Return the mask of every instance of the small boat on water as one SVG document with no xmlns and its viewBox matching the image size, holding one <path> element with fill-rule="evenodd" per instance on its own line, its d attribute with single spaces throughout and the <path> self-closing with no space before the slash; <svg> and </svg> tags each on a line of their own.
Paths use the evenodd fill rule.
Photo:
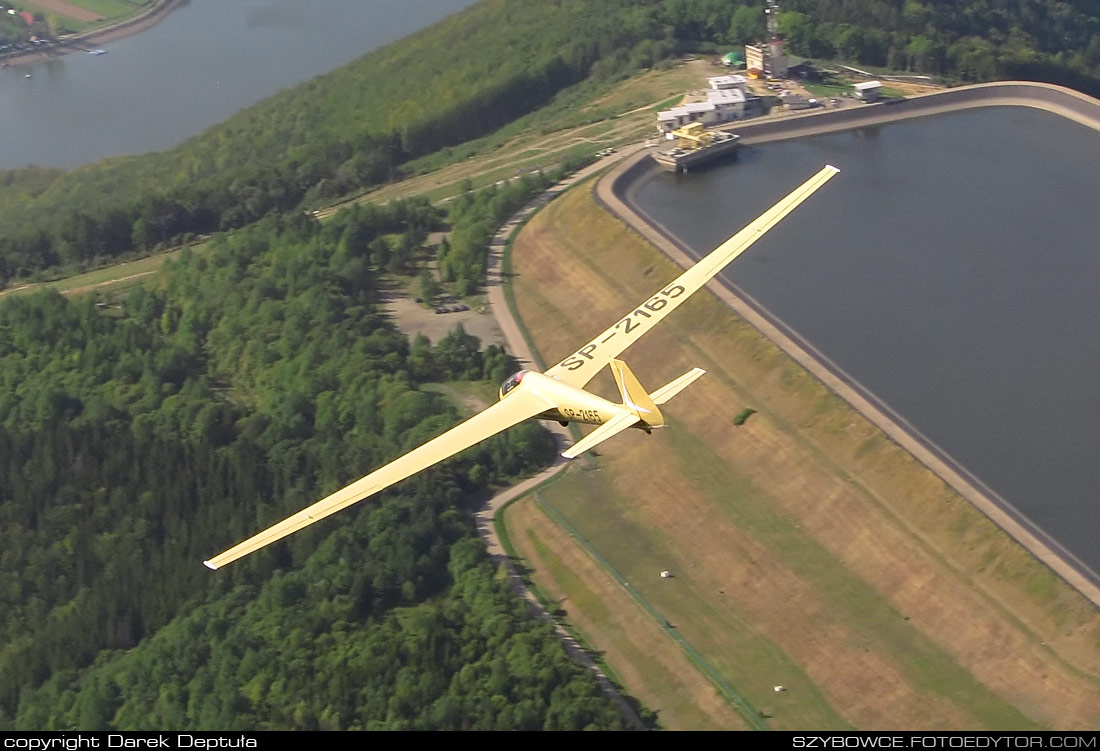
<svg viewBox="0 0 1100 751">
<path fill-rule="evenodd" d="M 92 55 L 102 55 L 107 53 L 107 50 L 100 48 L 95 48 L 97 49 L 88 50 L 88 53 Z"/>
</svg>

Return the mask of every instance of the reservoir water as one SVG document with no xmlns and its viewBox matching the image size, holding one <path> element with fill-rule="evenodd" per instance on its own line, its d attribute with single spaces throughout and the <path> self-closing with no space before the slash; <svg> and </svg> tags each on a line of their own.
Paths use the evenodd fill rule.
<svg viewBox="0 0 1100 751">
<path fill-rule="evenodd" d="M 35 164 L 68 168 L 109 156 L 167 149 L 242 109 L 285 88 L 334 69 L 389 42 L 412 33 L 472 4 L 474 0 L 245 0 L 191 0 L 155 26 L 134 36 L 103 44 L 109 54 L 95 56 L 77 51 L 51 60 L 0 70 L 0 169 Z"/>
<path fill-rule="evenodd" d="M 710 250 L 828 162 L 843 172 L 766 236 L 726 272 L 727 278 L 1004 500 L 1095 572 L 1100 571 L 1100 216 L 1100 133 L 1046 112 L 1021 106 L 978 109 L 798 140 L 743 148 L 736 162 L 691 175 L 658 174 L 639 188 L 635 205 L 697 254 Z"/>
</svg>

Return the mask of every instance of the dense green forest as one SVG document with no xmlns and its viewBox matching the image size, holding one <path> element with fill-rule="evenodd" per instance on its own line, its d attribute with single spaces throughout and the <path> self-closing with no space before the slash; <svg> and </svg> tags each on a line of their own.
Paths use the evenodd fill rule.
<svg viewBox="0 0 1100 751">
<path fill-rule="evenodd" d="M 11 279 L 86 267 L 195 236 L 247 225 L 272 212 L 319 205 L 399 176 L 408 161 L 489 133 L 550 103 L 563 91 L 582 82 L 604 85 L 684 51 L 716 49 L 763 36 L 763 3 L 732 0 L 561 0 L 533 3 L 520 0 L 485 0 L 433 27 L 254 106 L 176 148 L 159 154 L 111 159 L 68 172 L 32 168 L 0 172 L 0 285 Z M 794 54 L 945 76 L 957 82 L 1019 77 L 1065 84 L 1100 95 L 1100 8 L 1085 0 L 1053 3 L 1042 0 L 984 0 L 962 3 L 939 0 L 787 0 L 782 4 L 781 27 Z"/>
<path fill-rule="evenodd" d="M 522 425 L 398 486 L 394 491 L 215 574 L 200 561 L 453 425 L 459 417 L 443 398 L 419 385 L 432 380 L 499 378 L 517 368 L 508 356 L 457 329 L 433 346 L 421 338 L 411 346 L 377 311 L 381 274 L 404 237 L 416 249 L 442 215 L 424 200 L 348 209 L 323 225 L 301 212 L 273 217 L 179 257 L 155 289 L 136 288 L 120 300 L 71 302 L 51 292 L 0 304 L 0 572 L 0 728 L 448 728 L 619 728 L 623 719 L 586 671 L 569 659 L 546 625 L 531 619 L 492 569 L 466 510 L 496 484 L 540 466 L 554 453 L 551 437 L 535 424 Z M 503 191 L 465 199 L 467 222 L 484 216 Z"/>
</svg>

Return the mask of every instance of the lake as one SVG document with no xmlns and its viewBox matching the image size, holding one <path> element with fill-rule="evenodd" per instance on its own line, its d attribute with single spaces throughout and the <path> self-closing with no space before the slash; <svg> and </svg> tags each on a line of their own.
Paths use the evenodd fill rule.
<svg viewBox="0 0 1100 751">
<path fill-rule="evenodd" d="M 692 175 L 657 174 L 638 189 L 636 205 L 699 255 L 714 247 L 828 162 L 843 172 L 765 237 L 725 273 L 728 279 L 909 423 L 945 455 L 963 467 L 1095 572 L 1100 570 L 1100 213 L 1094 207 L 1100 183 L 1100 133 L 1052 114 L 1025 107 L 984 108 L 798 140 L 743 148 L 736 162 Z"/>
<path fill-rule="evenodd" d="M 78 51 L 43 62 L 0 70 L 0 169 L 35 164 L 68 168 L 109 156 L 167 149 L 278 91 L 328 71 L 473 4 L 474 0 L 319 0 L 315 2 L 284 0 L 192 0 L 147 31 L 102 45 L 109 54 L 95 56 Z"/>
</svg>

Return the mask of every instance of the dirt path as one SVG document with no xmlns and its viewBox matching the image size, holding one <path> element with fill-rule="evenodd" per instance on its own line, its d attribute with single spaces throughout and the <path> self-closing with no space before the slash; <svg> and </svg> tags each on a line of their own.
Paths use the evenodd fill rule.
<svg viewBox="0 0 1100 751">
<path fill-rule="evenodd" d="M 606 157 L 567 177 L 543 193 L 511 216 L 497 232 L 491 243 L 486 280 L 490 313 L 496 320 L 510 353 L 524 366 L 541 369 L 505 299 L 502 267 L 503 251 L 510 238 L 530 215 L 570 186 L 611 165 L 622 158 L 622 154 Z M 485 540 L 489 554 L 497 565 L 505 565 L 514 591 L 526 600 L 531 611 L 540 618 L 553 622 L 550 615 L 524 583 L 500 541 L 494 522 L 498 513 L 510 502 L 530 492 L 566 468 L 571 463 L 558 456 L 555 463 L 537 475 L 494 496 L 475 514 L 475 522 L 479 535 Z M 601 686 L 619 705 L 625 717 L 639 730 L 646 729 L 639 716 L 579 643 L 560 625 L 554 622 L 555 631 L 569 654 L 592 670 Z M 556 423 L 546 422 L 545 426 L 555 435 L 559 452 L 573 441 L 570 432 Z"/>
<path fill-rule="evenodd" d="M 112 279 L 97 283 L 61 290 L 60 293 L 65 296 L 71 296 L 83 294 L 94 290 L 147 276 L 153 274 L 158 273 L 159 269 L 155 269 Z M 48 289 L 48 284 L 26 284 L 0 291 L 0 298 L 33 288 Z"/>
<path fill-rule="evenodd" d="M 129 281 L 157 273 L 159 269 L 141 272 L 122 277 L 84 286 L 71 288 L 63 291 L 62 295 L 69 296 L 83 294 L 96 289 Z"/>
</svg>

